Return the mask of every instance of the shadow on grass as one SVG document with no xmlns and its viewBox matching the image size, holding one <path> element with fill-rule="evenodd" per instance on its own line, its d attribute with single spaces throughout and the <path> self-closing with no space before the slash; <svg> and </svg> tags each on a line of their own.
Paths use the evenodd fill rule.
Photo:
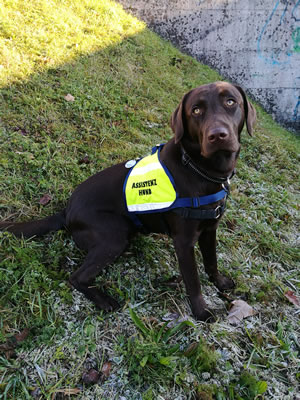
<svg viewBox="0 0 300 400">
<path fill-rule="evenodd" d="M 21 202 L 35 206 L 37 202 L 45 193 L 49 193 L 53 199 L 52 205 L 57 201 L 66 200 L 75 186 L 88 176 L 102 168 L 125 159 L 147 154 L 153 143 L 165 141 L 172 135 L 169 125 L 170 116 L 184 92 L 192 87 L 219 78 L 215 72 L 201 66 L 189 57 L 183 55 L 156 35 L 147 30 L 134 36 L 128 37 L 118 44 L 88 55 L 83 55 L 69 63 L 33 75 L 23 83 L 16 84 L 0 89 L 1 136 L 1 163 L 2 197 L 5 209 L 9 204 L 18 208 Z M 65 100 L 68 93 L 74 97 L 74 101 Z"/>
</svg>

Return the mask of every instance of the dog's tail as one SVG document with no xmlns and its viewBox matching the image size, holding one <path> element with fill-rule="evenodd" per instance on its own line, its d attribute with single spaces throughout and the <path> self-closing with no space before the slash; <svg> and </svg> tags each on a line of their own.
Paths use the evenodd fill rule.
<svg viewBox="0 0 300 400">
<path fill-rule="evenodd" d="M 7 231 L 13 233 L 15 236 L 29 238 L 35 236 L 42 236 L 51 231 L 56 231 L 61 229 L 65 227 L 65 212 L 64 210 L 56 214 L 39 220 L 34 220 L 26 222 L 0 222 L 0 231 Z"/>
</svg>

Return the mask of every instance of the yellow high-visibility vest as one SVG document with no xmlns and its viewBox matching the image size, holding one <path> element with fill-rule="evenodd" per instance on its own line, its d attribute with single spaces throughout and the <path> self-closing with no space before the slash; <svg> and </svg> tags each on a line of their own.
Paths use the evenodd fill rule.
<svg viewBox="0 0 300 400">
<path fill-rule="evenodd" d="M 170 207 L 176 201 L 176 193 L 173 182 L 173 179 L 168 170 L 162 164 L 159 159 L 159 150 L 154 153 L 139 160 L 129 173 L 126 181 L 124 191 L 128 212 L 142 212 L 161 211 Z"/>
<path fill-rule="evenodd" d="M 225 204 L 228 192 L 225 186 L 219 192 L 207 195 L 195 197 L 179 197 L 176 188 L 174 180 L 171 174 L 167 168 L 160 160 L 160 151 L 164 145 L 158 145 L 152 149 L 153 154 L 138 160 L 131 160 L 126 163 L 125 167 L 130 169 L 123 186 L 124 197 L 128 213 L 134 223 L 138 226 L 142 225 L 138 217 L 139 214 L 164 212 L 169 210 L 182 209 L 184 218 L 203 219 L 217 219 L 222 215 L 225 210 Z M 215 203 L 224 198 L 224 204 L 216 207 L 210 210 L 202 210 L 201 207 L 205 205 Z"/>
</svg>

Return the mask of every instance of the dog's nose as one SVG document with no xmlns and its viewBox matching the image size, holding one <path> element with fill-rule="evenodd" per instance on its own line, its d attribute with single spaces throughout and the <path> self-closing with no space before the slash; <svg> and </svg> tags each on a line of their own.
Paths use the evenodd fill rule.
<svg viewBox="0 0 300 400">
<path fill-rule="evenodd" d="M 213 143 L 220 140 L 225 140 L 229 137 L 229 133 L 227 129 L 223 127 L 219 127 L 211 130 L 208 135 L 208 141 L 211 143 Z"/>
</svg>

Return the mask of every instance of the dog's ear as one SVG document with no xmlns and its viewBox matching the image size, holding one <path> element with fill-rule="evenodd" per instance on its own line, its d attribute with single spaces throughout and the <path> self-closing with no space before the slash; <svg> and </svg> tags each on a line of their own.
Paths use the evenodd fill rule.
<svg viewBox="0 0 300 400">
<path fill-rule="evenodd" d="M 253 130 L 254 125 L 256 121 L 256 111 L 252 104 L 248 101 L 247 97 L 243 89 L 239 86 L 235 85 L 235 86 L 239 91 L 241 94 L 243 98 L 244 104 L 245 118 L 246 122 L 247 130 L 250 136 L 252 136 Z"/>
<path fill-rule="evenodd" d="M 184 131 L 183 119 L 182 114 L 182 102 L 181 102 L 173 113 L 171 117 L 170 125 L 174 133 L 175 139 L 175 143 L 177 144 L 181 139 L 183 137 Z"/>
<path fill-rule="evenodd" d="M 180 103 L 176 109 L 172 114 L 170 124 L 175 136 L 175 141 L 176 145 L 182 138 L 184 133 L 184 106 L 185 100 L 187 96 L 190 93 L 186 93 L 188 94 L 185 94 Z"/>
</svg>

